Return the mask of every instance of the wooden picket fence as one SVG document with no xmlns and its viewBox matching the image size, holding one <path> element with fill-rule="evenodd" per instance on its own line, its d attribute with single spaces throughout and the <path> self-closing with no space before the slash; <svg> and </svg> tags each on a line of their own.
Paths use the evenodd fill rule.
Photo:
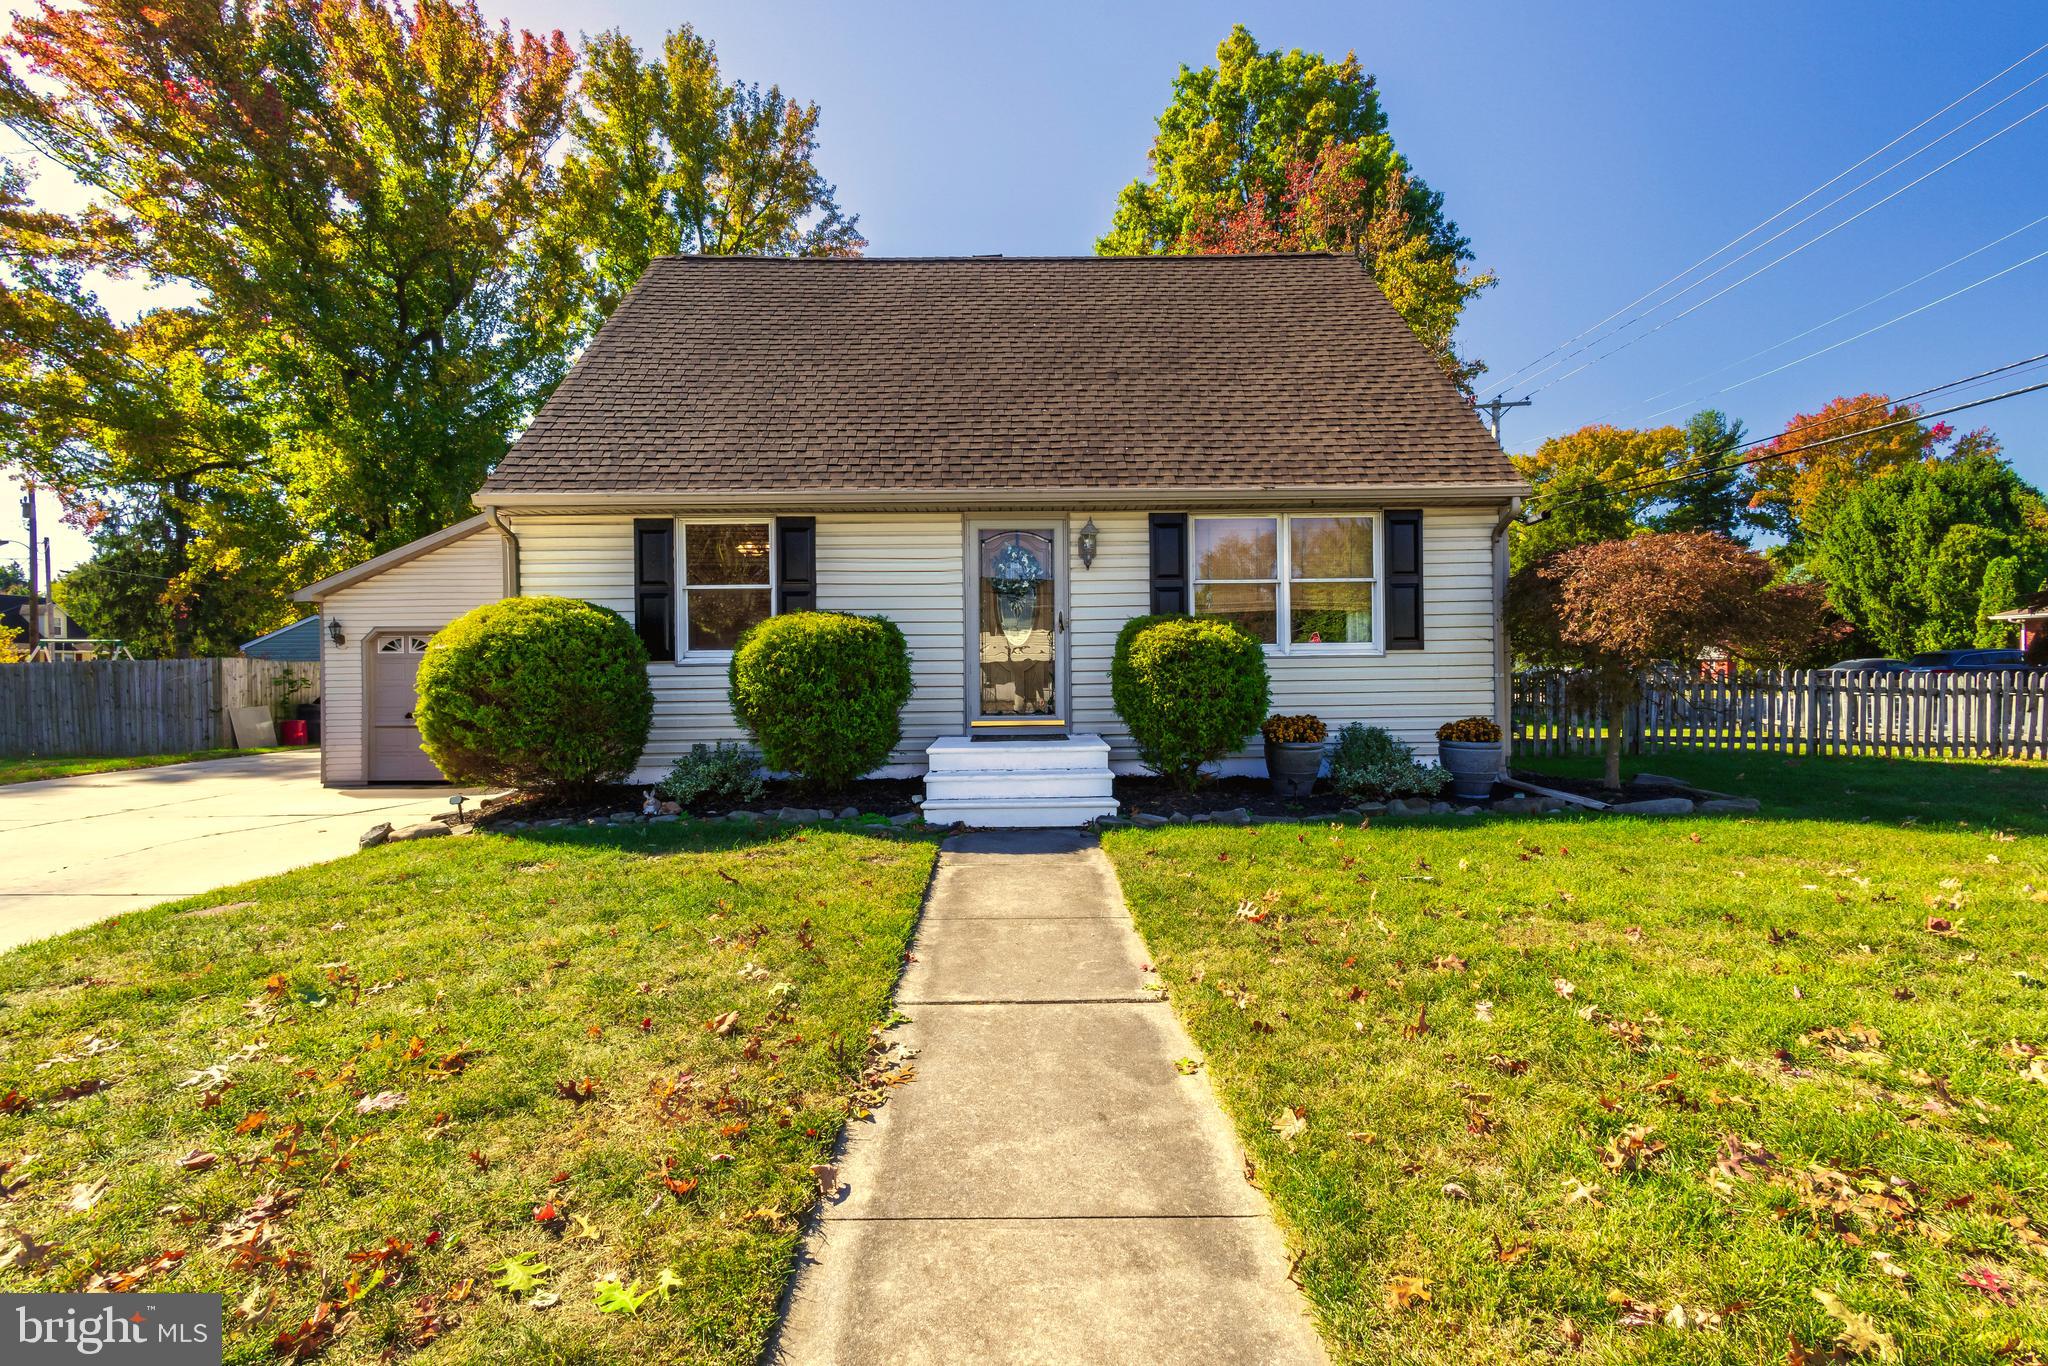
<svg viewBox="0 0 2048 1366">
<path fill-rule="evenodd" d="M 59 755 L 116 756 L 179 753 L 233 745 L 227 712 L 230 707 L 268 706 L 274 712 L 288 702 L 313 700 L 319 689 L 319 666 L 313 662 L 208 658 L 179 660 L 68 660 L 0 665 L 0 756 Z"/>
<path fill-rule="evenodd" d="M 1638 755 L 1674 749 L 1739 749 L 1805 755 L 1861 754 L 1898 756 L 2048 758 L 2048 670 L 1958 673 L 1785 670 L 1718 679 L 1652 676 L 1625 718 L 1625 752 Z M 1600 752 L 1607 728 L 1584 677 L 1561 671 L 1532 671 L 1515 675 L 1512 694 L 1512 745 L 1522 754 L 1592 754 Z"/>
</svg>

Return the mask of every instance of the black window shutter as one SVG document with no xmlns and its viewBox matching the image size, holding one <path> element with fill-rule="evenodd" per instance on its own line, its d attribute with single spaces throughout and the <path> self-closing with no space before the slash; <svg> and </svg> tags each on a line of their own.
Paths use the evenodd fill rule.
<svg viewBox="0 0 2048 1366">
<path fill-rule="evenodd" d="M 816 610 L 815 517 L 782 517 L 775 520 L 778 581 L 776 599 L 776 612 L 781 613 Z"/>
<path fill-rule="evenodd" d="M 1390 511 L 1384 514 L 1387 543 L 1386 561 L 1387 649 L 1424 649 L 1422 515 L 1420 510 Z"/>
<path fill-rule="evenodd" d="M 1190 609 L 1188 575 L 1188 518 L 1186 514 L 1155 513 L 1150 516 L 1151 613 L 1187 613 Z"/>
<path fill-rule="evenodd" d="M 635 628 L 652 661 L 672 661 L 675 657 L 676 598 L 674 581 L 676 576 L 675 525 L 672 519 L 636 519 L 633 524 L 635 589 Z"/>
</svg>

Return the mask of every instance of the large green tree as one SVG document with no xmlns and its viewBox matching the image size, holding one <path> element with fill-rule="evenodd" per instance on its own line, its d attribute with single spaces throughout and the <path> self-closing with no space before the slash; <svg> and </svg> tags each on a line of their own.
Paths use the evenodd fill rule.
<svg viewBox="0 0 2048 1366">
<path fill-rule="evenodd" d="M 106 257 L 158 281 L 185 282 L 202 298 L 210 336 L 231 359 L 304 537 L 310 570 L 383 550 L 460 518 L 477 483 L 563 366 L 570 312 L 533 246 L 538 203 L 553 182 L 548 156 L 565 128 L 575 59 L 566 42 L 493 25 L 470 0 L 284 0 L 256 7 L 197 0 L 91 0 L 29 12 L 3 41 L 0 119 L 97 194 L 96 224 Z"/>
<path fill-rule="evenodd" d="M 785 98 L 779 87 L 723 80 L 714 45 L 686 25 L 667 36 L 659 55 L 648 59 L 619 31 L 606 32 L 588 41 L 580 95 L 572 120 L 573 146 L 565 160 L 545 236 L 560 254 L 583 329 L 595 329 L 655 256 L 672 254 L 808 256 L 856 255 L 866 245 L 815 163 L 820 108 Z"/>
<path fill-rule="evenodd" d="M 1831 602 L 1881 650 L 1898 655 L 1936 649 L 2011 644 L 2011 625 L 1988 620 L 2039 589 L 2048 574 L 2048 503 L 2005 462 L 1993 437 L 1978 431 L 1959 438 L 1952 456 L 1905 462 L 1838 493 L 1830 514 L 1809 542 L 1808 567 L 1827 587 Z"/>
<path fill-rule="evenodd" d="M 1459 385 L 1468 387 L 1485 366 L 1456 352 L 1453 333 L 1467 301 L 1494 282 L 1492 274 L 1473 274 L 1471 246 L 1444 211 L 1443 197 L 1418 177 L 1395 147 L 1374 81 L 1353 52 L 1334 64 L 1320 54 L 1262 49 L 1246 27 L 1237 24 L 1218 47 L 1216 64 L 1196 70 L 1182 65 L 1150 153 L 1151 177 L 1134 180 L 1121 191 L 1110 231 L 1095 244 L 1102 254 L 1182 254 L 1293 250 L 1352 251 L 1364 257 L 1391 302 Z"/>
</svg>

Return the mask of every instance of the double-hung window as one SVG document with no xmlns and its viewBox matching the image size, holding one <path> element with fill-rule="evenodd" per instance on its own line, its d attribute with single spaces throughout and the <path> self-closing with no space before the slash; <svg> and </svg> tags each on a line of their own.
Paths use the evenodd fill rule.
<svg viewBox="0 0 2048 1366">
<path fill-rule="evenodd" d="M 679 556 L 683 569 L 680 637 L 689 656 L 728 655 L 746 630 L 772 614 L 774 569 L 772 525 L 765 521 L 689 521 L 678 526 L 682 541 Z"/>
<path fill-rule="evenodd" d="M 1376 610 L 1379 540 L 1375 513 L 1199 516 L 1192 519 L 1194 615 L 1233 621 L 1276 653 L 1312 653 L 1322 650 L 1378 648 L 1379 642 Z"/>
</svg>

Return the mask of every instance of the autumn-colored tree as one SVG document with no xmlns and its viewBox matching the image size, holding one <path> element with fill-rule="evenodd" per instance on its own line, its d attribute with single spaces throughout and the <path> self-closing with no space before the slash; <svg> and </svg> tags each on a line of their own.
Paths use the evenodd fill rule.
<svg viewBox="0 0 2048 1366">
<path fill-rule="evenodd" d="M 1394 147 L 1373 77 L 1365 73 L 1355 53 L 1334 64 L 1319 54 L 1261 49 L 1246 27 L 1237 25 L 1218 47 L 1216 66 L 1180 70 L 1150 154 L 1152 178 L 1135 180 L 1120 193 L 1111 230 L 1095 243 L 1099 254 L 1193 254 L 1296 250 L 1355 252 L 1365 259 L 1388 299 L 1458 384 L 1468 390 L 1484 364 L 1457 355 L 1454 330 L 1468 300 L 1495 282 L 1491 273 L 1472 274 L 1470 245 L 1445 214 L 1441 195 L 1421 181 Z"/>
<path fill-rule="evenodd" d="M 1916 421 L 1919 409 L 1911 404 L 1894 404 L 1884 395 L 1867 393 L 1834 398 L 1814 413 L 1794 415 L 1779 436 L 1752 451 L 1755 486 L 1750 505 L 1767 528 L 1785 538 L 1791 559 L 1803 557 L 1807 543 L 1822 531 L 1829 516 L 1853 487 L 1875 476 L 1933 456 L 1955 433 L 1945 424 L 1924 425 Z"/>
<path fill-rule="evenodd" d="M 1740 540 L 1755 522 L 1745 506 L 1749 486 L 1742 468 L 1728 468 L 1743 436 L 1742 425 L 1709 408 L 1693 416 L 1683 428 L 1632 429 L 1597 423 L 1544 441 L 1535 453 L 1509 457 L 1536 491 L 1529 504 L 1533 519 L 1512 529 L 1510 551 L 1516 570 L 1571 546 L 1622 538 L 1640 531 L 1705 531 Z"/>
<path fill-rule="evenodd" d="M 570 313 L 532 251 L 538 201 L 553 181 L 548 156 L 565 127 L 575 59 L 559 33 L 541 38 L 488 22 L 472 0 L 284 0 L 256 7 L 195 0 L 87 0 L 39 6 L 1 40 L 0 119 L 99 196 L 89 224 L 110 263 L 190 286 L 242 389 L 241 403 L 268 433 L 267 457 L 286 487 L 309 572 L 397 545 L 460 518 L 479 480 L 564 365 Z"/>
<path fill-rule="evenodd" d="M 1583 669 L 1605 722 L 1603 782 L 1610 791 L 1621 787 L 1621 758 L 1627 707 L 1639 696 L 1645 671 L 1664 662 L 1688 666 L 1709 646 L 1754 664 L 1799 656 L 1830 634 L 1824 598 L 1813 584 L 1773 584 L 1774 569 L 1765 558 L 1723 536 L 1704 533 L 1652 533 L 1563 550 L 1514 574 L 1508 591 L 1509 628 L 1516 652 L 1538 663 Z"/>
<path fill-rule="evenodd" d="M 595 329 L 655 256 L 669 254 L 808 256 L 856 256 L 864 247 L 856 217 L 845 215 L 815 162 L 820 108 L 785 98 L 778 87 L 723 81 L 714 45 L 686 25 L 667 36 L 658 58 L 646 59 L 623 33 L 612 30 L 589 41 L 578 103 L 572 120 L 573 148 L 562 164 L 560 191 L 553 204 L 545 234 L 562 252 L 583 330 Z"/>
</svg>

